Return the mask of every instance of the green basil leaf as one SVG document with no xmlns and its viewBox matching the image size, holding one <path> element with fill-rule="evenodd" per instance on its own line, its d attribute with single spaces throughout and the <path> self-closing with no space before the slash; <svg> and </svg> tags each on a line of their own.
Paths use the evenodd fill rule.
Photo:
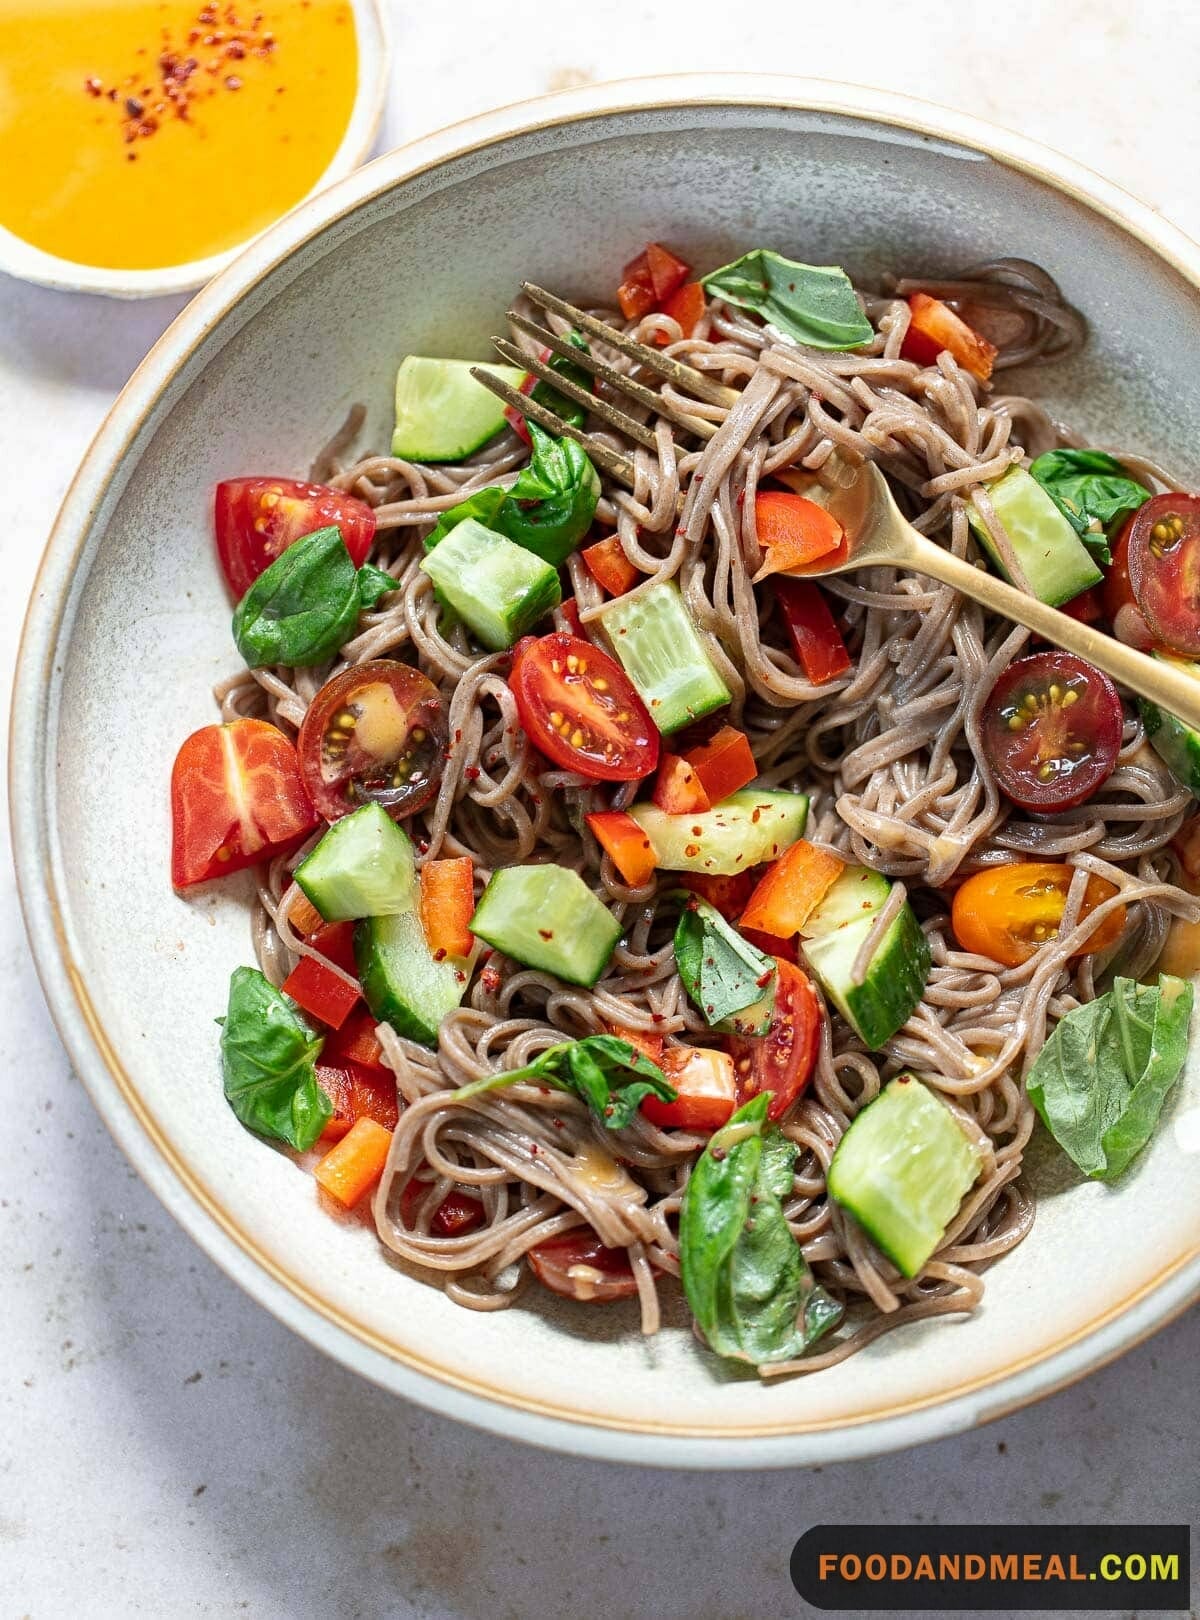
<svg viewBox="0 0 1200 1620">
<path fill-rule="evenodd" d="M 507 491 L 504 487 L 495 485 L 474 492 L 465 501 L 441 514 L 434 528 L 424 542 L 424 550 L 431 551 L 459 523 L 469 518 L 474 518 L 486 527 L 493 528 L 495 517 L 507 498 Z"/>
<path fill-rule="evenodd" d="M 258 970 L 239 966 L 231 977 L 229 1000 L 220 1040 L 225 1095 L 239 1120 L 258 1134 L 282 1141 L 303 1152 L 314 1145 L 333 1111 L 331 1100 L 317 1083 L 314 1064 L 324 1042 L 301 1017 L 292 1002 L 275 989 Z"/>
<path fill-rule="evenodd" d="M 557 567 L 563 563 L 590 528 L 600 493 L 600 478 L 582 447 L 570 439 L 555 439 L 530 421 L 532 456 L 489 526 Z"/>
<path fill-rule="evenodd" d="M 1149 1140 L 1167 1096 L 1183 1069 L 1193 997 L 1191 982 L 1161 974 L 1157 986 L 1145 986 L 1127 978 L 1116 978 L 1109 992 L 1071 1012 L 1058 1023 L 1028 1076 L 1027 1091 L 1047 1128 L 1072 1161 L 1091 1178 L 1109 1180 L 1119 1176 Z"/>
<path fill-rule="evenodd" d="M 864 314 L 848 277 L 841 268 L 812 266 L 793 262 L 774 252 L 758 249 L 702 278 L 707 292 L 739 307 L 750 309 L 784 334 L 807 346 L 830 350 L 849 350 L 872 340 L 875 331 Z"/>
<path fill-rule="evenodd" d="M 643 1097 L 654 1095 L 670 1103 L 678 1095 L 666 1080 L 660 1068 L 629 1042 L 611 1035 L 596 1035 L 552 1046 L 524 1067 L 487 1076 L 458 1089 L 452 1099 L 460 1102 L 480 1093 L 522 1082 L 549 1086 L 581 1097 L 610 1131 L 625 1128 L 633 1122 Z"/>
<path fill-rule="evenodd" d="M 585 425 L 588 413 L 583 406 L 559 393 L 545 381 L 539 381 L 532 391 L 531 397 L 536 402 L 553 411 L 564 420 L 579 428 Z M 555 354 L 548 362 L 549 369 L 590 391 L 594 385 L 591 374 L 562 355 Z M 588 343 L 581 332 L 573 328 L 567 335 L 567 342 L 583 352 L 590 352 Z"/>
<path fill-rule="evenodd" d="M 681 1276 L 689 1305 L 710 1348 L 720 1355 L 761 1365 L 797 1357 L 842 1317 L 842 1306 L 816 1283 L 783 1214 L 783 1200 L 790 1194 L 796 1147 L 775 1127 L 766 1127 L 769 1094 L 760 1093 L 736 1112 L 710 1139 L 687 1183 L 681 1208 L 679 1235 Z"/>
<path fill-rule="evenodd" d="M 1120 521 L 1150 498 L 1150 492 L 1132 478 L 1115 458 L 1103 452 L 1085 449 L 1063 449 L 1045 453 L 1034 460 L 1030 468 L 1031 474 L 1052 498 L 1098 561 L 1108 565 L 1112 560 L 1109 543 Z"/>
<path fill-rule="evenodd" d="M 239 651 L 250 668 L 279 664 L 291 667 L 306 667 L 325 663 L 354 632 L 359 614 L 359 596 L 355 569 L 338 527 L 326 527 L 294 542 L 254 582 L 238 604 L 233 620 L 233 635 Z"/>
<path fill-rule="evenodd" d="M 370 564 L 365 564 L 357 571 L 357 585 L 360 608 L 373 608 L 383 596 L 395 591 L 399 588 L 398 581 L 389 573 Z"/>
<path fill-rule="evenodd" d="M 687 993 L 711 1027 L 732 1019 L 735 1033 L 762 1034 L 763 1016 L 755 1016 L 751 1027 L 740 1028 L 734 1016 L 773 997 L 774 961 L 748 942 L 711 904 L 692 896 L 681 913 L 674 938 L 676 965 Z"/>
</svg>

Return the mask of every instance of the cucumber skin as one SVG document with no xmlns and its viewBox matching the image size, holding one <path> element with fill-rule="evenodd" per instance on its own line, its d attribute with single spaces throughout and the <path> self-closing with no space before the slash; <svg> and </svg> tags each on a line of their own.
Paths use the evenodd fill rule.
<svg viewBox="0 0 1200 1620">
<path fill-rule="evenodd" d="M 1002 496 L 998 503 L 996 499 L 997 489 L 1007 480 L 1011 489 L 1017 473 L 1034 488 L 1025 492 L 1027 499 L 1044 506 L 1047 517 L 1061 525 L 1061 535 L 1053 541 L 1060 554 L 1049 569 L 1044 559 L 1027 559 L 1022 556 L 1023 543 L 1009 531 L 1018 560 L 1036 596 L 1048 605 L 1059 606 L 1102 581 L 1103 574 L 1050 496 L 1024 468 L 1012 467 L 986 487 L 1001 521 L 1005 521 L 1003 507 L 1012 504 Z M 971 530 L 996 569 L 1006 580 L 1009 576 L 995 550 L 989 531 L 971 500 L 967 502 L 967 512 Z M 1047 583 L 1046 575 L 1052 575 L 1055 582 Z"/>
<path fill-rule="evenodd" d="M 865 918 L 866 927 L 856 924 L 804 942 L 805 954 L 823 989 L 871 1050 L 879 1050 L 909 1019 L 923 995 L 931 965 L 930 945 L 910 906 L 906 903 L 875 951 L 864 982 L 845 991 L 828 977 L 823 965 L 826 947 L 836 944 L 841 936 L 842 950 L 848 949 L 847 930 L 854 930 L 856 935 L 869 933 L 873 918 Z"/>
<path fill-rule="evenodd" d="M 914 1074 L 899 1075 L 853 1121 L 837 1146 L 827 1176 L 827 1190 L 837 1204 L 846 1209 L 878 1248 L 907 1277 L 917 1276 L 929 1259 L 980 1172 L 978 1152 L 945 1106 Z M 887 1192 L 880 1187 L 881 1171 L 887 1172 L 889 1154 L 898 1150 L 901 1158 L 925 1173 L 925 1194 L 942 1193 L 936 1209 L 924 1212 L 938 1226 L 935 1232 L 927 1221 L 910 1220 L 905 1237 L 921 1243 L 918 1249 L 898 1240 L 891 1214 L 886 1208 Z M 921 1127 L 915 1144 L 904 1143 L 904 1114 L 919 1114 Z M 937 1187 L 932 1179 L 940 1170 L 945 1178 L 945 1187 Z M 892 1123 L 900 1114 L 900 1130 Z M 904 1096 L 914 1086 L 910 1101 Z M 883 1110 L 872 1117 L 872 1109 Z"/>
<path fill-rule="evenodd" d="M 436 1049 L 440 1021 L 459 1005 L 468 985 L 469 975 L 449 959 L 441 963 L 435 962 L 426 945 L 418 913 L 414 910 L 391 918 L 363 919 L 356 927 L 354 937 L 355 955 L 367 1007 L 376 1019 L 388 1023 L 399 1035 Z M 410 922 L 411 939 L 407 944 L 415 952 L 420 948 L 427 960 L 419 963 L 444 1002 L 434 1019 L 421 1013 L 398 996 L 389 980 L 383 948 L 375 938 L 376 924 L 401 928 Z M 457 997 L 453 996 L 451 974 L 458 989 Z"/>
<path fill-rule="evenodd" d="M 1138 698 L 1138 704 L 1147 738 L 1153 748 L 1179 782 L 1195 796 L 1200 798 L 1200 735 L 1174 716 L 1162 710 L 1149 700 Z"/>
</svg>

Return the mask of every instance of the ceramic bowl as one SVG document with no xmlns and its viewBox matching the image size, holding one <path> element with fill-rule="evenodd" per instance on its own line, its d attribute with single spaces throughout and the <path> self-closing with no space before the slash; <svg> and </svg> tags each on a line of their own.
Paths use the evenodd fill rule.
<svg viewBox="0 0 1200 1620">
<path fill-rule="evenodd" d="M 202 286 L 234 261 L 244 244 L 216 255 L 165 267 L 141 269 L 113 268 L 77 263 L 34 246 L 0 225 L 0 272 L 46 286 L 74 292 L 87 292 L 124 299 L 136 299 L 190 292 Z M 358 36 L 359 78 L 351 117 L 337 151 L 309 197 L 352 172 L 365 160 L 377 136 L 386 103 L 390 71 L 390 26 L 387 12 L 378 0 L 351 0 Z"/>
<path fill-rule="evenodd" d="M 995 254 L 1021 254 L 1047 265 L 1094 324 L 1086 353 L 1036 379 L 1040 396 L 1095 440 L 1139 447 L 1200 480 L 1200 251 L 1149 210 L 1075 164 L 973 120 L 888 94 L 784 78 L 705 75 L 594 87 L 487 114 L 398 150 L 311 200 L 253 245 L 182 314 L 129 382 L 89 453 L 57 521 L 30 610 L 14 704 L 12 786 L 20 885 L 36 961 L 66 1046 L 106 1121 L 142 1175 L 201 1245 L 260 1302 L 322 1349 L 391 1390 L 469 1422 L 555 1448 L 621 1460 L 708 1468 L 812 1463 L 910 1444 L 996 1417 L 1097 1367 L 1161 1325 L 1200 1292 L 1200 1064 L 1192 1063 L 1145 1158 L 1115 1189 L 1034 1168 L 1041 1204 L 1032 1237 L 988 1274 L 986 1304 L 972 1317 L 904 1328 L 835 1370 L 765 1385 L 702 1354 L 681 1318 L 647 1344 L 626 1306 L 590 1310 L 533 1293 L 507 1313 L 469 1314 L 389 1262 L 369 1228 L 328 1217 L 307 1174 L 239 1127 L 221 1095 L 216 1024 L 233 966 L 251 960 L 247 880 L 182 900 L 168 884 L 167 774 L 180 739 L 215 716 L 209 688 L 237 663 L 208 524 L 210 488 L 224 474 L 255 470 L 300 473 L 356 400 L 369 406 L 368 443 L 385 442 L 395 365 L 407 351 L 479 357 L 522 277 L 588 300 L 609 294 L 621 262 L 648 238 L 662 237 L 694 263 L 714 265 L 759 242 L 870 280 L 891 265 L 943 271 Z"/>
</svg>

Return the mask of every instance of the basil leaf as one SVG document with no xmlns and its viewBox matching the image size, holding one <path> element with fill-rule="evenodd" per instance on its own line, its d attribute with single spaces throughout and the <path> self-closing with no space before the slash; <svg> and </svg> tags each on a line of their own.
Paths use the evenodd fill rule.
<svg viewBox="0 0 1200 1620">
<path fill-rule="evenodd" d="M 493 528 L 495 517 L 507 498 L 507 490 L 501 486 L 490 486 L 472 493 L 465 501 L 441 514 L 434 528 L 424 542 L 424 550 L 431 551 L 459 523 L 469 518 L 474 518 L 486 527 Z"/>
<path fill-rule="evenodd" d="M 588 413 L 583 406 L 559 393 L 545 381 L 539 381 L 532 391 L 531 397 L 536 402 L 553 411 L 564 420 L 579 428 L 585 425 Z M 555 354 L 549 361 L 549 369 L 590 391 L 594 385 L 590 373 L 561 355 Z M 567 341 L 582 352 L 589 353 L 589 346 L 582 333 L 573 328 L 567 335 Z"/>
<path fill-rule="evenodd" d="M 774 961 L 744 939 L 713 906 L 693 895 L 680 915 L 673 942 L 678 971 L 687 993 L 711 1026 L 729 1027 L 739 1034 L 761 1034 L 769 1021 L 770 1005 L 751 1019 L 739 1021 L 733 1016 L 768 1000 L 773 1006 L 775 969 Z"/>
<path fill-rule="evenodd" d="M 354 632 L 360 610 L 355 568 L 338 527 L 326 527 L 294 542 L 262 573 L 239 602 L 233 618 L 233 635 L 239 651 L 250 668 L 279 664 L 296 668 L 325 663 Z"/>
<path fill-rule="evenodd" d="M 710 1140 L 686 1184 L 680 1215 L 679 1246 L 682 1283 L 696 1322 L 714 1353 L 760 1365 L 796 1357 L 840 1320 L 843 1307 L 816 1283 L 783 1214 L 783 1200 L 790 1194 L 796 1147 L 775 1127 L 765 1127 L 769 1095 L 762 1092 L 740 1108 Z"/>
<path fill-rule="evenodd" d="M 1096 1179 L 1110 1180 L 1121 1174 L 1149 1140 L 1166 1098 L 1186 1060 L 1188 1027 L 1193 1003 L 1191 982 L 1162 974 L 1156 987 L 1117 977 L 1108 993 L 1072 1011 L 1058 1023 L 1027 1078 L 1027 1092 L 1052 1136 L 1080 1169 Z"/>
<path fill-rule="evenodd" d="M 556 567 L 563 563 L 590 528 L 600 493 L 600 478 L 582 447 L 570 439 L 554 439 L 535 423 L 529 422 L 533 456 L 516 481 L 490 526 Z"/>
<path fill-rule="evenodd" d="M 546 1085 L 581 1097 L 610 1131 L 630 1126 L 644 1097 L 654 1095 L 668 1102 L 676 1100 L 677 1093 L 667 1082 L 660 1068 L 629 1042 L 611 1035 L 596 1035 L 551 1046 L 526 1066 L 484 1077 L 456 1090 L 452 1099 L 459 1102 L 482 1092 L 503 1088 L 518 1082 Z M 644 1076 L 633 1080 L 626 1076 Z"/>
<path fill-rule="evenodd" d="M 389 573 L 370 564 L 366 564 L 359 568 L 356 578 L 360 608 L 373 608 L 384 595 L 396 591 L 399 587 L 398 581 Z"/>
<path fill-rule="evenodd" d="M 300 1016 L 293 1003 L 274 988 L 258 970 L 239 966 L 232 974 L 227 1014 L 223 1021 L 221 1041 L 224 1093 L 238 1119 L 257 1134 L 282 1141 L 301 1151 L 313 1146 L 334 1110 L 330 1099 L 316 1082 L 315 1060 L 324 1042 Z"/>
<path fill-rule="evenodd" d="M 784 334 L 807 346 L 830 350 L 850 349 L 871 341 L 875 334 L 844 271 L 837 267 L 819 267 L 797 263 L 769 250 L 757 249 L 703 277 L 703 285 L 708 292 L 736 306 L 752 310 Z"/>
<path fill-rule="evenodd" d="M 1045 453 L 1034 460 L 1030 468 L 1031 474 L 1051 497 L 1098 561 L 1109 564 L 1112 560 L 1109 542 L 1119 521 L 1150 498 L 1150 492 L 1130 477 L 1118 461 L 1104 452 L 1085 449 L 1063 449 Z"/>
</svg>

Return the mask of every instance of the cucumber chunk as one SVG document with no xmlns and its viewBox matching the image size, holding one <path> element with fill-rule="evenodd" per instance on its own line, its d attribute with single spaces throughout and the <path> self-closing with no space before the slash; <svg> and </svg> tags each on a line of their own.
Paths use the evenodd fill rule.
<svg viewBox="0 0 1200 1620">
<path fill-rule="evenodd" d="M 425 462 L 459 461 L 477 451 L 505 427 L 504 403 L 471 376 L 472 362 L 409 355 L 398 369 L 395 394 L 396 419 L 391 452 L 396 457 Z M 519 388 L 528 374 L 516 368 L 488 363 L 480 367 Z"/>
<path fill-rule="evenodd" d="M 326 922 L 396 914 L 412 908 L 415 894 L 415 862 L 411 840 L 377 803 L 368 803 L 331 825 L 317 845 L 294 872 L 295 881 Z"/>
<path fill-rule="evenodd" d="M 434 582 L 443 600 L 461 617 L 482 644 L 492 652 L 508 648 L 562 601 L 558 571 L 535 554 L 470 518 L 458 523 L 422 561 L 420 566 Z"/>
<path fill-rule="evenodd" d="M 567 982 L 587 987 L 595 983 L 606 967 L 622 930 L 621 925 L 574 870 L 548 863 L 501 868 L 493 874 L 470 922 L 471 931 L 499 951 L 528 967 L 548 972 Z"/>
<path fill-rule="evenodd" d="M 806 937 L 825 935 L 875 912 L 886 900 L 891 888 L 890 879 L 865 866 L 847 866 L 809 916 L 802 931 Z"/>
<path fill-rule="evenodd" d="M 946 1107 L 915 1075 L 905 1074 L 896 1078 L 855 1118 L 834 1152 L 827 1178 L 829 1194 L 852 1215 L 876 1245 L 907 1277 L 917 1276 L 935 1250 L 981 1169 L 981 1154 Z"/>
<path fill-rule="evenodd" d="M 732 701 L 730 692 L 711 661 L 676 583 L 668 580 L 632 598 L 618 597 L 598 615 L 617 655 L 661 733 L 668 734 Z"/>
<path fill-rule="evenodd" d="M 1138 703 L 1148 741 L 1178 781 L 1194 795 L 1200 798 L 1200 734 L 1177 717 L 1162 710 L 1149 700 L 1139 698 Z M 1152 655 L 1189 674 L 1200 682 L 1200 664 L 1156 652 Z"/>
<path fill-rule="evenodd" d="M 355 928 L 355 953 L 365 1000 L 374 1017 L 390 1024 L 401 1036 L 435 1047 L 441 1021 L 459 1006 L 469 983 L 469 963 L 449 956 L 436 961 L 426 941 L 414 893 L 411 908 L 393 915 L 369 917 Z"/>
<path fill-rule="evenodd" d="M 1058 606 L 1102 580 L 1103 574 L 1061 510 L 1041 485 L 1024 469 L 1014 465 L 995 481 L 984 486 L 1012 545 L 1013 551 L 1034 595 L 1049 605 Z M 1008 577 L 985 523 L 972 500 L 966 508 L 972 530 L 1002 576 Z"/>
<path fill-rule="evenodd" d="M 906 902 L 874 951 L 862 982 L 854 982 L 853 968 L 858 953 L 874 924 L 876 912 L 844 924 L 830 933 L 803 941 L 804 955 L 827 996 L 871 1050 L 878 1050 L 906 1023 L 921 1000 L 931 965 L 930 946 L 910 906 Z"/>
<path fill-rule="evenodd" d="M 649 803 L 634 805 L 629 812 L 649 838 L 659 869 L 731 875 L 777 857 L 802 837 L 808 812 L 808 795 L 750 788 L 738 791 L 709 811 L 685 815 L 668 813 Z"/>
</svg>

